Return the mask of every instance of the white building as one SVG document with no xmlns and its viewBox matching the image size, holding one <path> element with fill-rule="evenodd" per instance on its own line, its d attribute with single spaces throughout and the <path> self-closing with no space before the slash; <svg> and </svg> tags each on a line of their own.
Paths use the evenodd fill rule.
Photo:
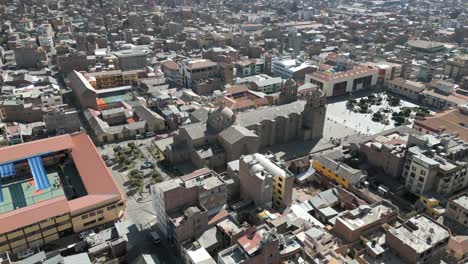
<svg viewBox="0 0 468 264">
<path fill-rule="evenodd" d="M 198 241 L 194 241 L 193 243 L 188 243 L 187 245 L 183 246 L 181 251 L 182 253 L 182 258 L 184 263 L 189 264 L 216 264 L 216 262 L 210 255 L 204 247 L 200 245 Z"/>
<path fill-rule="evenodd" d="M 369 62 L 365 63 L 365 65 L 374 69 L 378 70 L 378 78 L 377 85 L 382 86 L 385 82 L 401 77 L 402 71 L 402 65 L 394 63 L 386 62 L 387 61 L 382 61 L 380 62 Z"/>
<path fill-rule="evenodd" d="M 294 59 L 277 59 L 272 62 L 272 73 L 284 79 L 288 79 L 293 77 L 295 73 L 299 72 L 300 71 L 313 66 L 306 62 L 302 62 L 298 60 Z"/>
<path fill-rule="evenodd" d="M 410 135 L 408 142 L 409 148 L 402 172 L 402 176 L 405 180 L 405 186 L 411 192 L 417 195 L 422 195 L 428 193 L 449 194 L 462 189 L 468 186 L 467 162 L 456 161 L 461 160 L 466 156 L 466 144 L 461 140 L 455 140 L 448 136 L 441 137 L 440 139 L 430 135 L 416 136 Z"/>
<path fill-rule="evenodd" d="M 333 68 L 323 71 L 314 72 L 310 74 L 306 74 L 305 83 L 313 83 L 318 85 L 325 92 L 327 97 L 334 96 L 345 95 L 345 94 L 367 89 L 371 89 L 376 86 L 378 78 L 378 70 L 361 65 L 357 66 L 350 70 L 336 72 Z"/>
</svg>

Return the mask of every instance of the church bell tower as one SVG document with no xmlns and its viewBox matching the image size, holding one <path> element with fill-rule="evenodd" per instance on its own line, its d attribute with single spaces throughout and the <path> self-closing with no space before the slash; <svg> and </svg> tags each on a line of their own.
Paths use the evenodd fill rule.
<svg viewBox="0 0 468 264">
<path fill-rule="evenodd" d="M 303 120 L 302 125 L 304 129 L 310 131 L 309 135 L 304 139 L 309 140 L 313 140 L 322 138 L 326 114 L 326 98 L 325 93 L 321 90 L 317 88 L 317 89 L 308 94 L 306 99 L 307 101 L 302 116 Z"/>
</svg>

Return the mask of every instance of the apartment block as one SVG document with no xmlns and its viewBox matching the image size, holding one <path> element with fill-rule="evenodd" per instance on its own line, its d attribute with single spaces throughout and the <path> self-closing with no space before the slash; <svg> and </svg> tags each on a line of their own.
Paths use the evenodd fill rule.
<svg viewBox="0 0 468 264">
<path fill-rule="evenodd" d="M 468 193 L 465 192 L 460 194 L 453 197 L 448 201 L 445 213 L 445 216 L 449 219 L 463 226 L 468 227 Z"/>
<path fill-rule="evenodd" d="M 279 244 L 279 239 L 275 230 L 271 229 L 266 225 L 262 225 L 257 227 L 255 226 L 248 230 L 245 235 L 238 239 L 238 243 L 233 246 L 225 249 L 218 253 L 218 264 L 261 264 L 280 263 Z"/>
<path fill-rule="evenodd" d="M 408 151 L 402 172 L 402 176 L 405 180 L 405 186 L 411 192 L 417 195 L 421 195 L 429 193 L 449 194 L 462 189 L 468 186 L 468 179 L 467 174 L 468 168 L 466 162 L 460 161 L 467 155 L 466 148 L 464 141 L 450 136 L 442 136 L 438 137 L 430 135 L 426 135 L 420 136 L 410 135 L 408 142 Z"/>
<path fill-rule="evenodd" d="M 398 256 L 408 263 L 430 263 L 435 259 L 439 259 L 445 253 L 450 235 L 450 231 L 444 226 L 434 221 L 426 215 L 418 215 L 402 223 L 390 228 L 386 234 L 385 240 L 387 245 L 396 252 Z"/>
<path fill-rule="evenodd" d="M 422 83 L 409 80 L 405 80 L 401 78 L 395 78 L 397 79 L 390 80 L 386 82 L 386 89 L 391 92 L 408 98 L 415 101 L 419 101 L 423 95 L 423 92 L 426 88 L 426 86 Z"/>
<path fill-rule="evenodd" d="M 384 200 L 383 201 L 370 205 L 362 205 L 355 209 L 348 211 L 342 215 L 337 217 L 335 225 L 333 229 L 335 233 L 348 242 L 353 242 L 358 241 L 364 232 L 371 232 L 379 228 L 384 224 L 390 224 L 396 221 L 398 216 L 398 208 Z"/>
<path fill-rule="evenodd" d="M 179 245 L 186 240 L 190 239 L 194 239 L 208 229 L 209 223 L 209 219 L 222 210 L 227 201 L 227 189 L 226 185 L 218 176 L 215 172 L 208 169 L 201 169 L 189 174 L 185 175 L 179 178 L 153 185 L 151 189 L 153 205 L 160 230 L 167 239 L 174 244 Z"/>
<path fill-rule="evenodd" d="M 250 199 L 258 206 L 272 206 L 276 208 L 283 209 L 291 204 L 292 200 L 292 191 L 294 179 L 293 174 L 283 166 L 278 163 L 272 156 L 267 156 L 257 153 L 255 154 L 243 156 L 239 161 L 239 169 L 240 191 L 241 195 L 245 200 Z"/>
</svg>

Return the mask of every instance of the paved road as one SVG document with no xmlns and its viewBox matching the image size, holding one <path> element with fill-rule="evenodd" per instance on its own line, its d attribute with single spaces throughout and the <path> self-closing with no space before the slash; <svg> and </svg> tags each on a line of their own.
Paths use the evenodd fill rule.
<svg viewBox="0 0 468 264">
<path fill-rule="evenodd" d="M 128 262 L 131 263 L 141 254 L 156 254 L 162 263 L 171 264 L 176 264 L 180 263 L 179 259 L 173 255 L 174 249 L 165 247 L 169 244 L 162 242 L 157 246 L 151 238 L 149 234 L 151 226 L 156 227 L 156 221 L 149 191 L 146 187 L 142 196 L 142 200 L 138 200 L 139 195 L 127 196 L 127 201 L 125 213 L 125 219 L 132 228 L 130 233 L 127 235 L 128 239 Z M 138 147 L 145 158 L 142 160 L 136 160 L 136 168 L 140 170 L 141 165 L 146 159 L 156 165 L 156 161 L 148 151 L 146 147 L 152 144 L 152 138 L 148 139 L 127 141 L 118 143 L 119 145 L 126 146 L 128 142 L 134 142 Z M 120 172 L 111 168 L 114 178 L 121 189 L 126 195 L 129 190 L 127 172 Z M 114 156 L 113 147 L 117 144 L 109 144 L 99 147 L 101 154 L 106 154 L 110 156 Z M 169 177 L 158 168 L 154 168 L 165 178 Z M 149 168 L 148 170 L 141 170 L 145 173 L 151 172 Z"/>
</svg>

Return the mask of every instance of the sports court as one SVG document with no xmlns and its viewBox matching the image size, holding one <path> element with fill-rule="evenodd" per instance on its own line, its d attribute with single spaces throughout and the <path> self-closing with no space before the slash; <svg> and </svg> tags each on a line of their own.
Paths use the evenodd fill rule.
<svg viewBox="0 0 468 264">
<path fill-rule="evenodd" d="M 3 213 L 27 206 L 29 206 L 39 202 L 47 200 L 64 195 L 64 191 L 61 184 L 60 178 L 57 172 L 48 172 L 47 176 L 52 187 L 44 190 L 37 190 L 36 185 L 32 177 L 28 179 L 25 177 L 19 181 L 16 177 L 15 180 L 10 183 L 2 183 L 2 189 L 4 200 L 0 205 L 0 213 Z"/>
</svg>

